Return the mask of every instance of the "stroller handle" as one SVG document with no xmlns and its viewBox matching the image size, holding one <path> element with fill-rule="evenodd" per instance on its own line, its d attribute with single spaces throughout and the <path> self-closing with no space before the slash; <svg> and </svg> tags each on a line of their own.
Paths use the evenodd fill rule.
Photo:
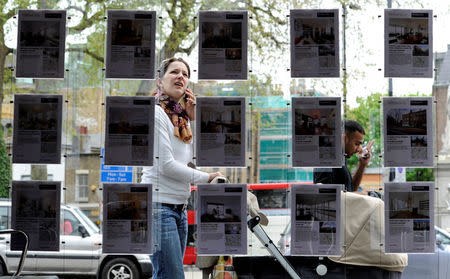
<svg viewBox="0 0 450 279">
<path fill-rule="evenodd" d="M 22 271 L 24 262 L 26 257 L 28 246 L 28 237 L 26 233 L 24 231 L 20 230 L 10 229 L 5 229 L 7 230 L 2 230 L 1 229 L 0 234 L 8 234 L 19 233 L 23 235 L 25 239 L 25 244 L 22 253 L 17 270 L 13 275 L 13 279 L 16 276 L 20 275 L 21 271 Z"/>
</svg>

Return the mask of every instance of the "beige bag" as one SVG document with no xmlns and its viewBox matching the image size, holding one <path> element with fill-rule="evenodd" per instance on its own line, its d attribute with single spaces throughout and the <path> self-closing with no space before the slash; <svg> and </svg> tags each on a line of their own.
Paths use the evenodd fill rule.
<svg viewBox="0 0 450 279">
<path fill-rule="evenodd" d="M 384 220 L 384 202 L 380 199 L 348 192 L 344 192 L 341 196 L 344 238 L 345 246 L 340 257 L 329 257 L 330 260 L 340 263 L 363 266 L 376 266 L 387 270 L 402 272 L 404 268 L 408 265 L 408 258 L 407 254 L 397 253 L 399 254 L 388 254 L 384 253 L 384 235 L 385 231 Z"/>
</svg>

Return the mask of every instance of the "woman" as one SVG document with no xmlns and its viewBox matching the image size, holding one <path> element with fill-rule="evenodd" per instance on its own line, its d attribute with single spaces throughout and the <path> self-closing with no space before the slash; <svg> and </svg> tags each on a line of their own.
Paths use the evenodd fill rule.
<svg viewBox="0 0 450 279">
<path fill-rule="evenodd" d="M 155 248 L 151 257 L 153 268 L 153 279 L 166 278 L 184 278 L 183 259 L 187 238 L 187 217 L 185 208 L 190 194 L 189 184 L 208 183 L 217 176 L 222 176 L 219 172 L 207 173 L 188 167 L 188 163 L 192 161 L 193 153 L 192 135 L 189 121 L 195 121 L 195 110 L 196 98 L 188 87 L 190 75 L 190 67 L 182 58 L 171 58 L 163 61 L 160 70 L 160 76 L 157 80 L 157 88 L 154 94 L 156 99 L 155 116 L 155 154 L 154 167 L 144 168 L 142 183 L 151 183 L 153 187 L 153 244 Z"/>
</svg>

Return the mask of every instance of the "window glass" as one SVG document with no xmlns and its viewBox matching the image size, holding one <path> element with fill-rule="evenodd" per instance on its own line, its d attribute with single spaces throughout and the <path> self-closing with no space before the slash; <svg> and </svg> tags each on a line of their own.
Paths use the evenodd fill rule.
<svg viewBox="0 0 450 279">
<path fill-rule="evenodd" d="M 9 226 L 10 220 L 10 207 L 8 206 L 0 206 L 0 230 L 6 229 L 10 228 L 10 224 Z"/>
<path fill-rule="evenodd" d="M 253 192 L 257 198 L 258 199 L 259 207 L 262 209 L 274 209 L 287 208 L 287 197 L 286 199 L 287 194 L 286 189 L 268 189 L 266 190 L 253 190 Z"/>
<path fill-rule="evenodd" d="M 88 198 L 88 174 L 77 174 L 76 177 L 76 182 L 77 198 L 80 200 L 87 200 Z"/>
<path fill-rule="evenodd" d="M 438 232 L 435 234 L 440 236 L 442 240 L 442 244 L 449 245 L 450 245 L 450 238 L 445 235 L 442 233 L 438 231 L 436 231 Z"/>
<path fill-rule="evenodd" d="M 62 231 L 64 235 L 72 235 L 81 236 L 81 234 L 78 229 L 81 225 L 80 221 L 69 211 L 64 209 L 63 214 L 63 221 L 61 225 L 62 227 Z"/>
</svg>

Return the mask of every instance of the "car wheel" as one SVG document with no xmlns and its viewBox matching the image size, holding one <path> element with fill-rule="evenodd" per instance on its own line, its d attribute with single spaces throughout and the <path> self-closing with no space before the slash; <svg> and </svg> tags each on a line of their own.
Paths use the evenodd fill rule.
<svg viewBox="0 0 450 279">
<path fill-rule="evenodd" d="M 3 260 L 0 259 L 0 276 L 7 275 L 5 270 Z"/>
<path fill-rule="evenodd" d="M 107 262 L 103 268 L 101 275 L 101 279 L 139 279 L 140 275 L 138 269 L 134 263 L 130 260 L 126 258 L 116 258 Z"/>
</svg>

